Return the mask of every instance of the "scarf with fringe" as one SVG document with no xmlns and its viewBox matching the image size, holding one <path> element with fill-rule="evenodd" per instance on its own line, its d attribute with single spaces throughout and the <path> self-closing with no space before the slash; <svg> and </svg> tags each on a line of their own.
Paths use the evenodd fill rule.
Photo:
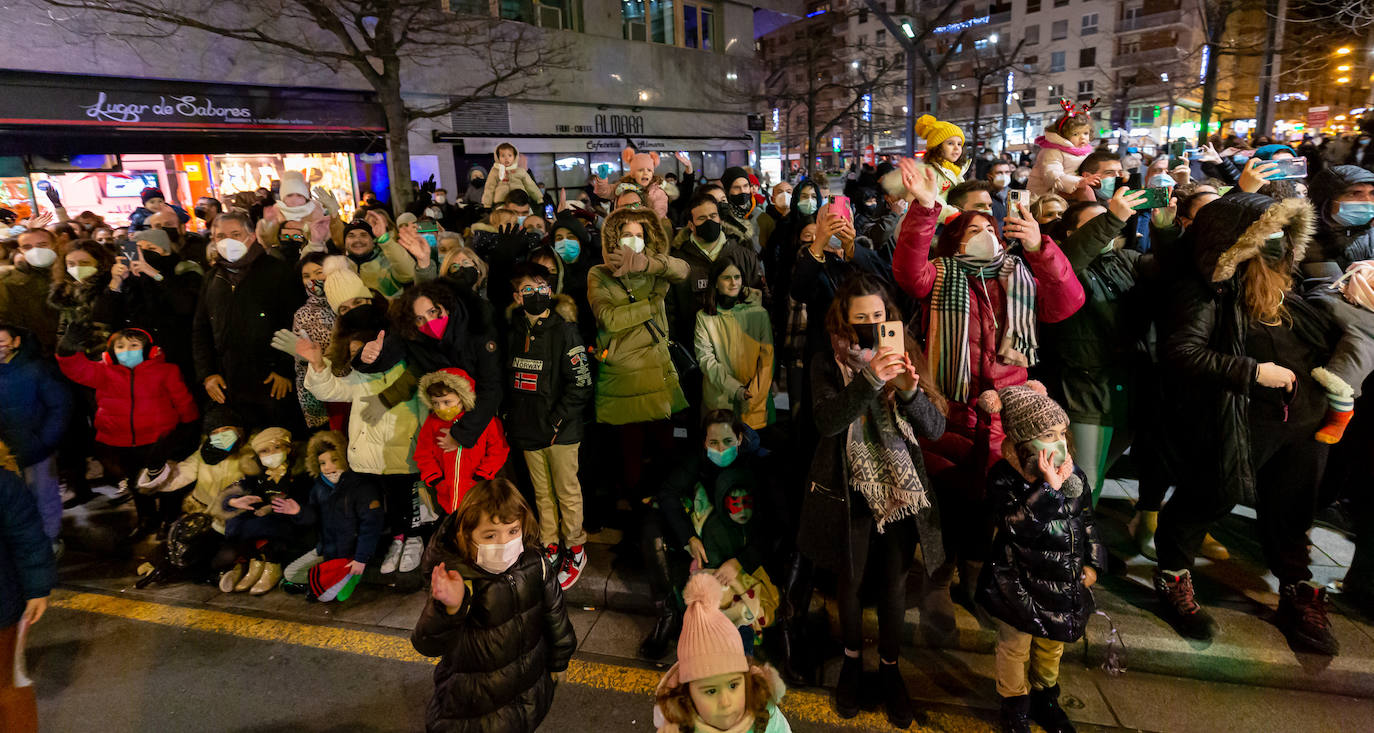
<svg viewBox="0 0 1374 733">
<path fill-rule="evenodd" d="M 996 356 L 1006 364 L 1028 367 L 1037 362 L 1036 311 L 1037 285 L 1032 274 L 1019 258 L 1003 252 L 987 264 L 980 265 L 955 257 L 943 257 L 932 260 L 937 272 L 931 299 L 930 331 L 927 350 L 937 386 L 953 401 L 967 402 L 970 394 L 971 374 L 969 339 L 970 288 L 986 288 L 986 280 L 996 277 L 1005 292 L 1006 308 L 1000 324 L 994 323 L 1002 331 Z"/>
</svg>

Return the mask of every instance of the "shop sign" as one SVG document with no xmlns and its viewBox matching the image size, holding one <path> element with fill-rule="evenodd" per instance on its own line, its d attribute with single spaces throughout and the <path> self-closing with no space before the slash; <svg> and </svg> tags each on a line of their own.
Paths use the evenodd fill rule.
<svg viewBox="0 0 1374 733">
<path fill-rule="evenodd" d="M 183 169 L 187 175 L 187 181 L 200 181 L 204 180 L 204 175 L 200 163 L 188 162 L 183 165 Z"/>
<path fill-rule="evenodd" d="M 599 109 L 593 106 L 534 103 L 511 100 L 506 105 L 510 134 L 518 136 L 538 136 L 565 135 L 589 137 L 604 137 L 629 136 L 634 138 L 711 137 L 744 137 L 748 135 L 748 119 L 744 114 L 701 111 L 682 112 L 658 109 L 622 108 Z M 482 136 L 497 134 L 493 131 L 454 125 L 453 132 L 458 135 L 478 133 Z"/>
<path fill-rule="evenodd" d="M 1323 127 L 1328 123 L 1329 115 L 1329 106 L 1312 106 L 1307 109 L 1307 124 L 1309 128 L 1316 129 Z"/>
<path fill-rule="evenodd" d="M 385 130 L 380 107 L 359 92 L 95 77 L 0 71 L 0 124 L 36 124 L 149 128 L 281 130 L 286 129 L 334 130 Z"/>
<path fill-rule="evenodd" d="M 446 140 L 461 141 L 468 153 L 493 151 L 500 142 L 512 142 L 524 153 L 552 153 L 567 154 L 590 153 L 608 153 L 617 154 L 626 146 L 626 138 L 532 137 L 445 137 Z M 636 149 L 646 152 L 657 152 L 664 156 L 679 151 L 703 151 L 752 150 L 753 142 L 746 138 L 650 138 L 630 137 Z"/>
</svg>

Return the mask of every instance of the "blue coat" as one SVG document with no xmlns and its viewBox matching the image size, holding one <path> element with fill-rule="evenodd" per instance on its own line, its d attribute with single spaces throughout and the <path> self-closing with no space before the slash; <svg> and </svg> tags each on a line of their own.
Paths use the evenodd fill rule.
<svg viewBox="0 0 1374 733">
<path fill-rule="evenodd" d="M 326 559 L 346 558 L 366 564 L 371 560 L 380 539 L 384 522 L 381 498 L 370 477 L 346 470 L 341 476 L 337 485 L 331 486 L 322 477 L 317 478 L 310 492 L 309 502 L 301 507 L 301 512 L 295 516 L 298 523 L 313 524 L 317 527 L 319 540 L 315 550 Z"/>
<path fill-rule="evenodd" d="M 66 430 L 73 399 L 66 384 L 56 375 L 55 366 L 40 359 L 36 352 L 37 342 L 26 338 L 18 354 L 8 363 L 0 365 L 0 434 L 0 438 L 16 457 L 21 468 L 28 467 L 45 459 L 53 453 Z"/>
<path fill-rule="evenodd" d="M 7 628 L 17 623 L 22 615 L 28 599 L 47 597 L 56 581 L 56 565 L 51 545 L 44 532 L 34 498 L 18 475 L 6 469 L 0 469 L 0 570 L 0 628 Z"/>
</svg>

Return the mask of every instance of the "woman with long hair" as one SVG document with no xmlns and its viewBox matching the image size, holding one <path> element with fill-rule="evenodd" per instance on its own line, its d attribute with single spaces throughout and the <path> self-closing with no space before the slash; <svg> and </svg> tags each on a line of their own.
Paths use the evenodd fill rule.
<svg viewBox="0 0 1374 733">
<path fill-rule="evenodd" d="M 860 584 L 870 561 L 881 565 L 878 604 L 880 673 L 884 703 L 889 721 L 903 729 L 913 720 L 912 704 L 898 668 L 907 572 L 920 541 L 928 569 L 940 566 L 944 555 L 935 495 L 925 470 L 918 440 L 936 440 L 945 432 L 945 402 L 929 374 L 918 346 L 908 338 L 900 351 L 877 343 L 882 324 L 900 323 L 903 317 L 883 282 L 869 275 L 854 275 L 842 286 L 825 317 L 832 350 L 815 356 L 812 363 L 812 411 L 820 437 L 811 468 L 810 485 L 804 500 L 797 547 L 818 567 L 833 571 L 838 577 L 837 599 L 845 653 L 836 693 L 836 708 L 843 718 L 858 714 L 863 641 Z"/>
<path fill-rule="evenodd" d="M 1195 599 L 1190 571 L 1207 529 L 1240 502 L 1256 508 L 1258 537 L 1268 565 L 1281 584 L 1277 624 L 1293 645 L 1331 656 L 1339 650 L 1327 616 L 1325 589 L 1311 580 L 1306 534 L 1312 525 L 1329 446 L 1312 439 L 1326 412 L 1325 391 L 1309 374 L 1328 360 L 1341 333 L 1329 316 L 1294 292 L 1296 267 L 1302 262 L 1315 223 L 1312 208 L 1304 199 L 1275 200 L 1259 194 L 1238 194 L 1219 199 L 1201 208 L 1179 247 L 1192 253 L 1191 268 L 1181 268 L 1168 295 L 1171 320 L 1161 338 L 1163 359 L 1174 393 L 1175 419 L 1169 421 L 1182 455 L 1177 490 L 1161 511 L 1155 540 L 1158 563 L 1153 582 L 1165 617 L 1182 635 L 1203 640 L 1212 637 L 1213 621 Z"/>
</svg>

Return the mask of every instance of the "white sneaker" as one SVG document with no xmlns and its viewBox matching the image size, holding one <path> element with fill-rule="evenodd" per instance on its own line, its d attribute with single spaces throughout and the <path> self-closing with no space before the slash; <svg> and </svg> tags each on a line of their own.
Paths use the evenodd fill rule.
<svg viewBox="0 0 1374 733">
<path fill-rule="evenodd" d="M 567 591 L 579 580 L 587 563 L 587 558 L 583 545 L 570 547 L 565 554 L 564 560 L 557 576 L 558 581 L 562 590 Z"/>
<path fill-rule="evenodd" d="M 399 539 L 395 539 L 391 544 L 378 571 L 383 574 L 390 574 L 397 570 L 403 548 L 403 542 Z"/>
<path fill-rule="evenodd" d="M 410 537 L 405 540 L 399 564 L 399 571 L 404 573 L 413 571 L 419 567 L 423 554 L 424 546 L 420 537 Z"/>
</svg>

